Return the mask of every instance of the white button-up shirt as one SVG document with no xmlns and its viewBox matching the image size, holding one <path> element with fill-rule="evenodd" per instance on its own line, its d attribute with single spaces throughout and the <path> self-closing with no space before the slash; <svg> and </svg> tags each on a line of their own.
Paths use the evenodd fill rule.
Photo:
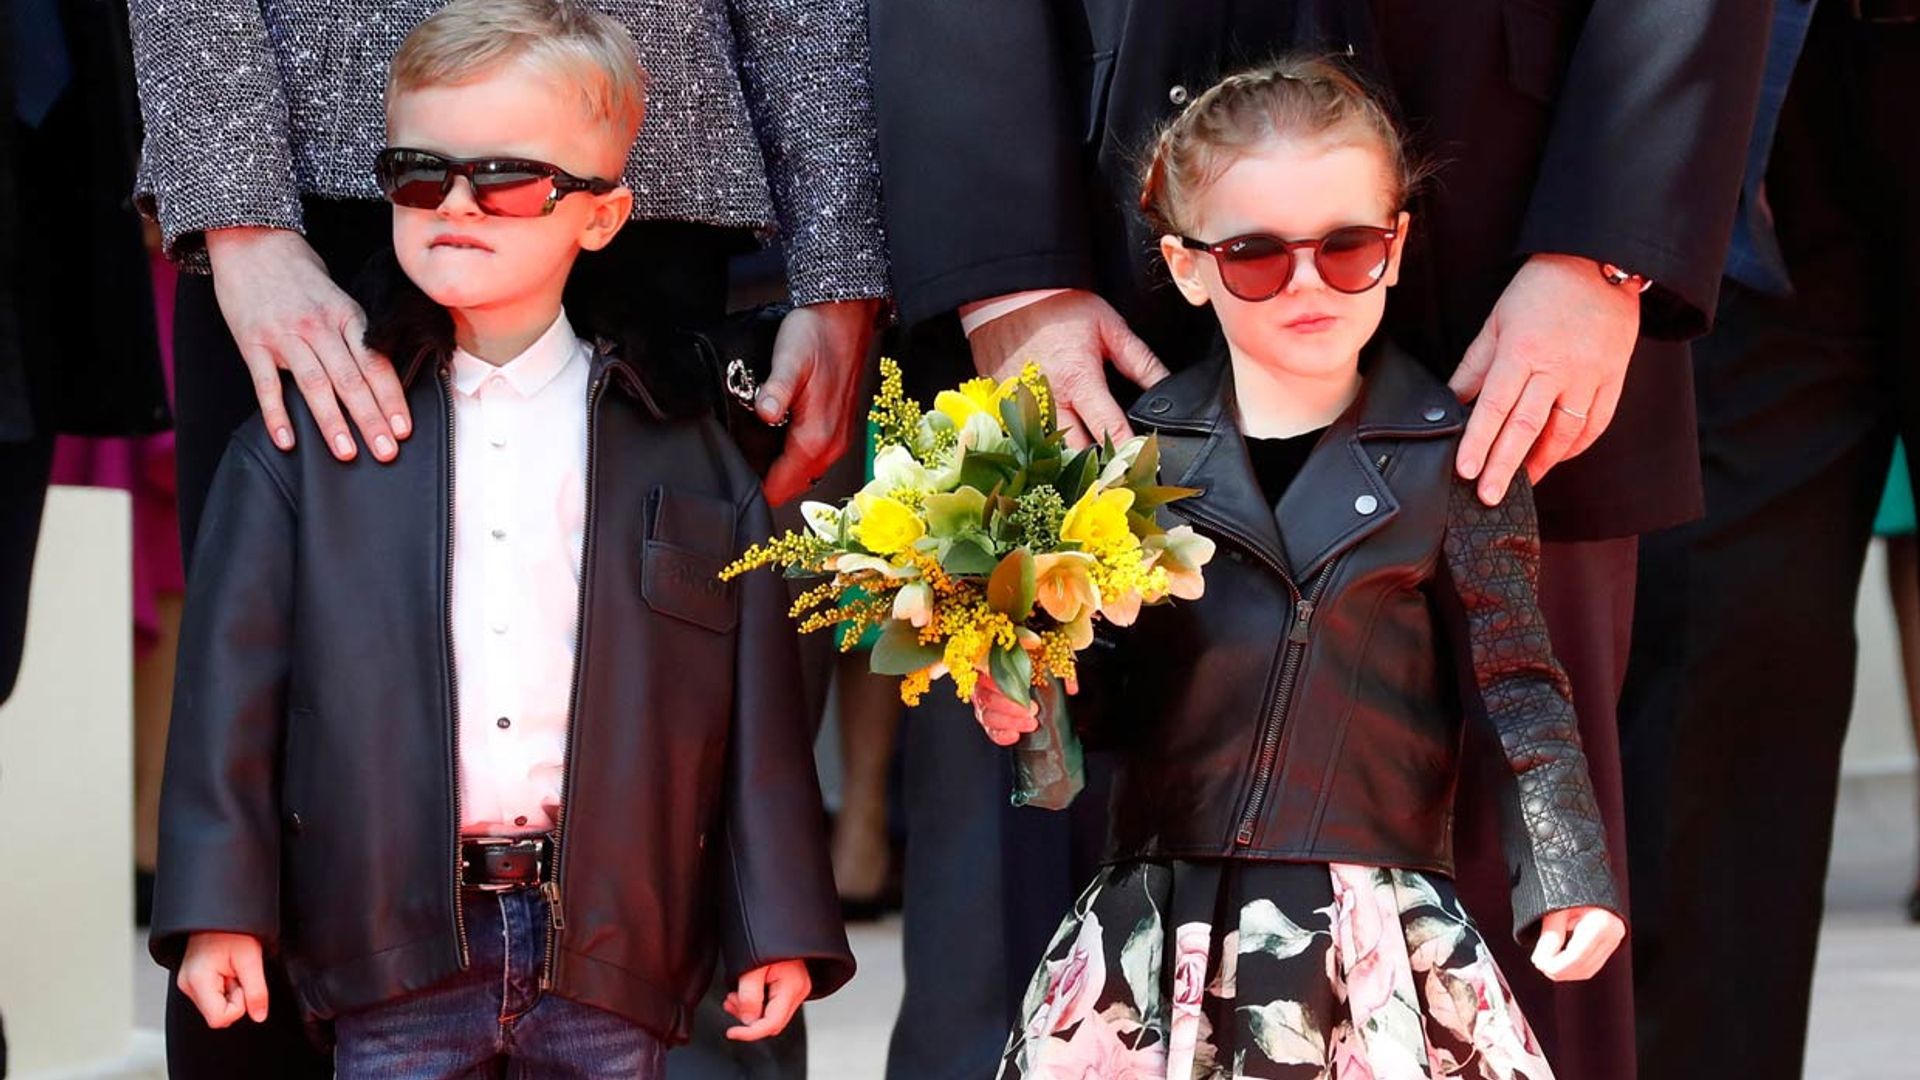
<svg viewBox="0 0 1920 1080">
<path fill-rule="evenodd" d="M 564 312 L 542 336 L 511 362 L 496 366 L 458 349 L 453 357 L 454 442 L 452 611 L 463 835 L 522 835 L 549 831 L 557 818 L 562 791 L 576 642 L 584 538 L 587 407 L 591 347 L 576 338 Z"/>
</svg>

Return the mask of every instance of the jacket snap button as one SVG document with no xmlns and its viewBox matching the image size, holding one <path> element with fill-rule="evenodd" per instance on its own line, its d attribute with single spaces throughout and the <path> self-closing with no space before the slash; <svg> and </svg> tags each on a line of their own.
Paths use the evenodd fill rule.
<svg viewBox="0 0 1920 1080">
<path fill-rule="evenodd" d="M 1156 397 L 1148 404 L 1148 410 L 1152 413 L 1156 415 L 1164 414 L 1170 409 L 1171 405 L 1169 400 L 1163 397 Z"/>
<path fill-rule="evenodd" d="M 1428 407 L 1423 413 L 1424 419 L 1430 422 L 1438 422 L 1444 419 L 1446 415 L 1445 409 L 1437 405 Z"/>
<path fill-rule="evenodd" d="M 1176 105 L 1184 106 L 1189 101 L 1189 94 L 1187 88 L 1182 85 L 1176 84 L 1170 88 L 1168 95 L 1170 102 Z"/>
<path fill-rule="evenodd" d="M 1375 512 L 1379 506 L 1376 498 L 1370 494 L 1358 496 L 1354 503 L 1354 510 L 1363 515 L 1369 515 Z"/>
<path fill-rule="evenodd" d="M 301 831 L 304 827 L 304 820 L 300 813 L 296 812 L 291 814 L 290 822 L 292 829 L 296 832 Z"/>
</svg>

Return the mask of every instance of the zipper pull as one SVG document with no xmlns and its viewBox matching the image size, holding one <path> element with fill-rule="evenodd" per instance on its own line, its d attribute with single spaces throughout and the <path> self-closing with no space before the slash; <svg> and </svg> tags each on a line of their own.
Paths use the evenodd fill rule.
<svg viewBox="0 0 1920 1080">
<path fill-rule="evenodd" d="M 1308 641 L 1310 623 L 1314 610 L 1314 602 L 1302 598 L 1296 605 L 1296 620 L 1289 634 L 1289 642 L 1302 645 Z"/>
<path fill-rule="evenodd" d="M 1237 834 L 1236 840 L 1238 846 L 1244 847 L 1252 845 L 1254 838 L 1254 827 L 1251 825 L 1246 825 L 1241 827 Z"/>
<path fill-rule="evenodd" d="M 564 918 L 560 888 L 557 881 L 551 879 L 540 886 L 549 904 L 551 926 L 556 930 L 565 929 L 566 923 Z"/>
</svg>

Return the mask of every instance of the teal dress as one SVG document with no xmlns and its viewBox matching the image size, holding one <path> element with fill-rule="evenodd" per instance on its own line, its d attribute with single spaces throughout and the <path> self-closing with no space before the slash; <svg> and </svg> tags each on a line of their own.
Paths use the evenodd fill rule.
<svg viewBox="0 0 1920 1080">
<path fill-rule="evenodd" d="M 1912 535 L 1917 531 L 1916 512 L 1904 446 L 1896 441 L 1886 487 L 1874 526 L 1876 536 L 1901 536 Z"/>
</svg>

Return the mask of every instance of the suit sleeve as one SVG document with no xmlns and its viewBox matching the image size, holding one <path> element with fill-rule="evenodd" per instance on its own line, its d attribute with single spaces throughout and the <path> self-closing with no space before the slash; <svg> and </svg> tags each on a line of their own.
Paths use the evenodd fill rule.
<svg viewBox="0 0 1920 1080">
<path fill-rule="evenodd" d="M 765 161 L 786 259 L 790 291 L 797 304 L 884 297 L 888 294 L 886 245 L 881 218 L 879 169 L 873 119 L 864 0 L 732 0 L 731 12 L 743 85 Z"/>
<path fill-rule="evenodd" d="M 129 0 L 132 43 L 145 134 L 135 195 L 139 207 L 160 224 L 168 255 L 195 269 L 205 269 L 204 231 L 231 226 L 264 226 L 300 231 L 304 226 L 291 148 L 289 112 L 276 56 L 270 46 L 259 4 L 253 0 Z"/>
<path fill-rule="evenodd" d="M 273 951 L 279 939 L 280 817 L 279 769 L 289 668 L 294 558 L 294 505 L 268 462 L 236 435 L 217 471 L 202 520 L 184 613 L 160 810 L 158 863 L 150 952 L 162 965 L 178 966 L 189 934 L 202 930 L 252 934 Z"/>
<path fill-rule="evenodd" d="M 1521 230 L 1521 253 L 1561 252 L 1614 263 L 1655 281 L 1642 310 L 1646 334 L 1686 339 L 1709 327 L 1734 219 L 1764 64 L 1770 9 L 1767 0 L 1599 0 L 1585 19 L 1559 94 L 1541 168 Z"/>
<path fill-rule="evenodd" d="M 870 0 L 874 86 L 895 292 L 903 321 L 912 324 L 952 311 L 961 304 L 1031 288 L 1088 288 L 1093 282 L 1087 232 L 1085 179 L 1059 25 L 1047 0 Z"/>
<path fill-rule="evenodd" d="M 788 614 L 789 596 L 783 577 L 758 570 L 740 579 L 732 729 L 728 747 L 719 861 L 721 944 L 730 977 L 776 961 L 806 960 L 816 998 L 830 994 L 851 978 L 856 967 L 845 934 L 828 858 L 824 808 L 813 763 L 810 719 L 802 684 L 796 633 Z M 773 532 L 770 511 L 756 488 L 743 510 L 737 534 L 745 545 L 764 542 Z"/>
<path fill-rule="evenodd" d="M 1566 674 L 1554 655 L 1538 600 L 1540 545 L 1531 488 L 1522 475 L 1498 507 L 1483 506 L 1469 482 L 1453 480 L 1442 570 L 1441 603 L 1456 651 L 1472 668 L 1463 690 L 1468 717 L 1488 725 L 1509 768 L 1500 792 L 1501 832 L 1510 874 L 1515 937 L 1525 939 L 1547 912 L 1579 906 L 1599 906 L 1626 917 L 1616 888 L 1603 820 L 1594 795 Z"/>
</svg>

